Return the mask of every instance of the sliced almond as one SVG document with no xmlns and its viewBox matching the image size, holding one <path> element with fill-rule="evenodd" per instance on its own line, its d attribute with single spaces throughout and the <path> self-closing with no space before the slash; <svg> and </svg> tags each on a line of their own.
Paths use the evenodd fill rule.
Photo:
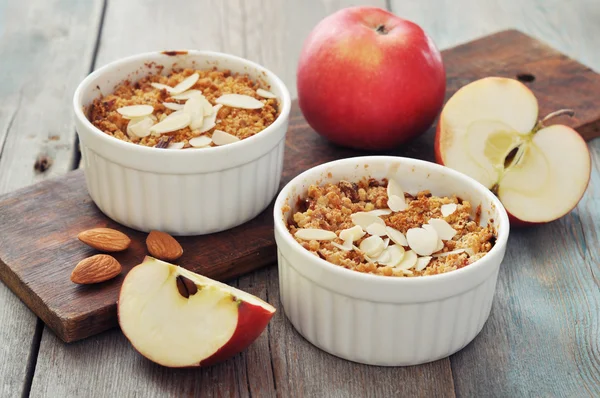
<svg viewBox="0 0 600 398">
<path fill-rule="evenodd" d="M 153 113 L 154 109 L 151 105 L 134 105 L 122 107 L 117 109 L 117 112 L 123 116 L 129 118 L 135 118 L 150 115 Z"/>
<path fill-rule="evenodd" d="M 461 248 L 462 249 L 457 249 L 450 251 L 437 254 L 434 254 L 433 257 L 444 257 L 455 254 L 460 254 L 466 252 L 466 250 Z"/>
<path fill-rule="evenodd" d="M 390 241 L 390 240 L 389 236 L 388 238 L 383 239 L 384 243 L 384 249 L 387 249 L 389 245 Z"/>
<path fill-rule="evenodd" d="M 388 197 L 394 196 L 403 197 L 404 197 L 404 192 L 400 185 L 397 181 L 393 179 L 389 179 L 388 182 L 387 189 L 387 193 Z"/>
<path fill-rule="evenodd" d="M 465 252 L 470 256 L 474 256 L 475 255 L 475 251 L 470 247 L 466 247 L 468 248 L 465 248 Z"/>
<path fill-rule="evenodd" d="M 398 266 L 403 259 L 405 255 L 405 250 L 402 246 L 398 245 L 392 245 L 387 248 L 386 251 L 390 254 L 390 258 L 385 264 L 389 266 L 394 267 Z"/>
<path fill-rule="evenodd" d="M 151 134 L 150 130 L 155 123 L 155 121 L 151 117 L 147 116 L 140 118 L 135 118 L 130 120 L 127 126 L 127 133 L 131 138 L 136 137 L 142 138 Z"/>
<path fill-rule="evenodd" d="M 269 91 L 260 88 L 256 90 L 257 95 L 258 95 L 264 98 L 276 98 L 276 95 Z"/>
<path fill-rule="evenodd" d="M 237 137 L 221 130 L 215 130 L 213 133 L 212 138 L 213 142 L 218 146 L 225 145 L 240 141 L 241 140 Z"/>
<path fill-rule="evenodd" d="M 151 127 L 151 133 L 160 134 L 168 133 L 182 129 L 186 127 L 190 124 L 191 118 L 189 114 L 185 113 L 173 113 L 166 118 L 162 121 Z"/>
<path fill-rule="evenodd" d="M 402 259 L 400 263 L 395 267 L 399 269 L 407 270 L 413 267 L 417 264 L 418 257 L 416 253 L 412 250 L 407 250 L 409 251 L 405 251 Z"/>
<path fill-rule="evenodd" d="M 354 225 L 356 226 L 340 231 L 339 236 L 341 240 L 352 242 L 358 240 L 364 236 L 366 232 L 358 225 Z"/>
<path fill-rule="evenodd" d="M 451 227 L 449 223 L 442 219 L 430 219 L 428 223 L 430 225 L 435 229 L 440 239 L 445 240 L 450 240 L 458 233 L 455 229 Z"/>
<path fill-rule="evenodd" d="M 457 209 L 457 204 L 453 203 L 449 204 L 445 204 L 441 206 L 441 212 L 443 217 L 446 217 L 454 213 Z"/>
<path fill-rule="evenodd" d="M 381 236 L 386 236 L 387 234 L 386 228 L 385 224 L 377 223 L 373 223 L 367 227 L 366 232 L 370 234 L 370 235 Z"/>
<path fill-rule="evenodd" d="M 351 217 L 352 222 L 356 225 L 359 225 L 364 231 L 369 226 L 375 223 L 385 226 L 385 222 L 379 217 L 374 215 L 367 212 L 358 212 L 352 214 Z"/>
<path fill-rule="evenodd" d="M 380 264 L 386 264 L 391 259 L 391 255 L 385 248 L 379 255 L 373 258 L 374 261 Z"/>
<path fill-rule="evenodd" d="M 103 282 L 113 278 L 120 274 L 122 269 L 121 264 L 112 256 L 104 254 L 98 254 L 85 259 L 79 262 L 73 271 L 70 278 L 72 282 L 79 284 L 90 284 Z"/>
<path fill-rule="evenodd" d="M 432 234 L 434 234 L 437 240 L 436 246 L 436 248 L 439 243 L 440 239 L 435 228 L 432 226 L 428 224 L 425 224 L 421 227 L 426 230 Z"/>
<path fill-rule="evenodd" d="M 200 77 L 198 73 L 194 73 L 186 78 L 174 87 L 172 88 L 171 93 L 175 94 L 179 94 L 184 92 L 193 87 Z"/>
<path fill-rule="evenodd" d="M 404 234 L 401 232 L 393 228 L 388 226 L 389 227 L 386 227 L 387 236 L 395 243 L 402 246 L 408 246 L 408 243 Z"/>
<path fill-rule="evenodd" d="M 372 263 L 376 263 L 376 261 L 371 258 L 367 255 L 363 253 L 364 258 L 368 261 L 366 262 Z"/>
<path fill-rule="evenodd" d="M 439 252 L 437 251 L 443 250 L 444 246 L 444 244 L 442 240 L 438 238 L 438 242 L 436 248 L 435 247 L 434 253 Z"/>
<path fill-rule="evenodd" d="M 185 105 L 172 102 L 163 102 L 162 105 L 164 106 L 168 109 L 176 111 L 185 109 L 184 108 L 184 106 Z"/>
<path fill-rule="evenodd" d="M 203 96 L 199 96 L 197 97 L 200 101 L 202 106 L 203 115 L 205 116 L 209 116 L 212 115 L 213 111 L 213 107 L 211 103 Z"/>
<path fill-rule="evenodd" d="M 352 250 L 351 244 L 350 247 L 344 246 L 346 245 L 341 245 L 335 242 L 331 242 L 332 245 L 337 248 L 343 251 L 348 251 Z"/>
<path fill-rule="evenodd" d="M 370 214 L 379 217 L 384 215 L 388 215 L 392 213 L 392 210 L 390 209 L 376 209 L 367 212 L 365 213 Z"/>
<path fill-rule="evenodd" d="M 404 211 L 408 206 L 404 197 L 404 196 L 400 197 L 400 196 L 393 195 L 388 197 L 388 199 L 387 203 L 389 208 L 395 212 Z"/>
<path fill-rule="evenodd" d="M 175 143 L 170 143 L 167 148 L 168 149 L 183 149 L 184 145 L 185 145 L 184 142 L 173 142 Z"/>
<path fill-rule="evenodd" d="M 198 129 L 202 133 L 206 132 L 210 130 L 216 126 L 216 120 L 219 109 L 223 106 L 219 104 L 212 107 L 212 113 L 209 115 L 205 115 L 202 126 Z"/>
<path fill-rule="evenodd" d="M 252 97 L 247 95 L 235 94 L 225 94 L 216 99 L 216 103 L 231 107 L 237 108 L 248 109 L 258 109 L 264 107 L 264 103 Z"/>
<path fill-rule="evenodd" d="M 384 248 L 384 244 L 383 240 L 378 236 L 370 236 L 362 241 L 359 246 L 359 249 L 367 255 L 372 257 L 376 257 L 382 252 Z"/>
<path fill-rule="evenodd" d="M 204 113 L 202 100 L 201 97 L 193 97 L 187 100 L 183 108 L 183 111 L 189 114 L 191 118 L 190 125 L 190 129 L 195 130 L 201 128 L 203 124 Z"/>
<path fill-rule="evenodd" d="M 200 90 L 192 89 L 183 92 L 179 94 L 172 95 L 171 98 L 172 98 L 179 101 L 180 100 L 187 100 L 194 97 L 203 97 L 203 93 Z"/>
<path fill-rule="evenodd" d="M 438 238 L 436 234 L 430 231 L 423 228 L 412 228 L 407 231 L 406 236 L 408 244 L 411 249 L 418 254 L 422 256 L 427 256 L 432 254 L 437 246 Z"/>
<path fill-rule="evenodd" d="M 189 143 L 192 147 L 197 148 L 202 148 L 207 147 L 212 143 L 212 139 L 210 137 L 206 136 L 198 136 L 200 137 L 196 137 L 189 140 Z"/>
<path fill-rule="evenodd" d="M 298 229 L 295 234 L 295 237 L 305 240 L 332 240 L 338 237 L 334 232 L 315 228 L 305 228 L 303 229 Z"/>
<path fill-rule="evenodd" d="M 148 251 L 152 256 L 165 261 L 174 261 L 181 257 L 183 253 L 183 249 L 176 239 L 167 233 L 154 230 L 149 233 L 146 239 L 146 243 Z"/>
<path fill-rule="evenodd" d="M 399 183 L 393 179 L 389 179 L 387 187 L 388 203 L 388 207 L 394 212 L 406 210 L 407 206 L 404 193 Z"/>
<path fill-rule="evenodd" d="M 151 86 L 159 90 L 163 90 L 163 89 L 170 93 L 171 93 L 173 89 L 174 88 L 165 84 L 159 83 L 152 82 L 154 83 L 151 83 Z"/>
<path fill-rule="evenodd" d="M 432 258 L 431 256 L 423 256 L 425 257 L 420 257 L 417 259 L 417 263 L 415 267 L 416 272 L 417 271 L 421 271 L 427 267 L 427 266 L 430 262 Z"/>
<path fill-rule="evenodd" d="M 125 250 L 130 246 L 131 242 L 130 238 L 125 234 L 117 230 L 109 228 L 93 228 L 79 233 L 77 237 L 82 242 L 97 250 L 105 252 L 117 252 Z"/>
</svg>

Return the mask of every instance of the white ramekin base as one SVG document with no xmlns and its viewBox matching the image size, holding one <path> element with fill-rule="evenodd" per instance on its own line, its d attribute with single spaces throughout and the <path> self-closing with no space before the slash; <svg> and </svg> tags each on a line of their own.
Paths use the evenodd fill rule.
<svg viewBox="0 0 600 398">
<path fill-rule="evenodd" d="M 158 230 L 177 235 L 196 235 L 207 234 L 226 230 L 247 222 L 262 212 L 269 204 L 277 192 L 282 172 L 285 140 L 283 140 L 266 154 L 248 163 L 225 170 L 207 173 L 189 174 L 162 174 L 138 170 L 121 165 L 103 157 L 88 147 L 82 145 L 82 155 L 85 165 L 84 170 L 89 194 L 102 212 L 114 221 L 131 228 L 142 231 Z"/>
<path fill-rule="evenodd" d="M 473 340 L 481 330 L 490 313 L 498 272 L 479 285 L 461 294 L 441 300 L 428 302 L 404 304 L 373 302 L 346 296 L 324 288 L 302 276 L 278 250 L 278 264 L 281 301 L 286 315 L 298 332 L 311 343 L 329 353 L 344 359 L 365 364 L 383 366 L 397 366 L 414 365 L 434 361 L 448 356 L 460 350 Z"/>
</svg>

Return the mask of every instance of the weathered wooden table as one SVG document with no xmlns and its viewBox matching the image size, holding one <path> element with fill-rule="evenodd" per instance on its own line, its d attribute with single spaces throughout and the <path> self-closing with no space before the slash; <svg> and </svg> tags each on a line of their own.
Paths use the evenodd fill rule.
<svg viewBox="0 0 600 398">
<path fill-rule="evenodd" d="M 478 396 L 600 396 L 600 140 L 590 142 L 593 159 L 592 181 L 584 198 L 573 212 L 556 222 L 532 230 L 512 231 L 490 319 L 477 339 L 456 355 L 430 364 L 405 368 L 377 368 L 346 362 L 316 349 L 295 332 L 280 309 L 266 332 L 247 351 L 220 365 L 201 370 L 170 370 L 153 364 L 135 353 L 118 329 L 67 346 L 56 338 L 4 285 L 0 284 L 0 397 L 33 396 L 68 397 L 157 396 Z M 339 8 L 357 3 L 352 0 L 198 0 L 194 1 L 126 0 L 0 0 L 0 194 L 76 168 L 79 164 L 70 101 L 77 83 L 90 71 L 120 57 L 147 50 L 181 48 L 211 49 L 233 53 L 260 62 L 282 77 L 295 96 L 295 69 L 302 40 L 319 19 Z M 596 0 L 530 0 L 490 1 L 448 0 L 373 0 L 361 2 L 385 7 L 420 24 L 442 49 L 500 29 L 515 27 L 543 41 L 599 71 L 600 3 Z M 276 268 L 272 266 L 231 282 L 280 308 Z M 33 167 L 41 156 L 53 160 L 48 170 Z"/>
</svg>

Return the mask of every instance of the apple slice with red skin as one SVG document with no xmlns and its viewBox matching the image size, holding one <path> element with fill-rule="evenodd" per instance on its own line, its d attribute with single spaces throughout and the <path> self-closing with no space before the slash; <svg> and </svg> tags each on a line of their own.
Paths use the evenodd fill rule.
<svg viewBox="0 0 600 398">
<path fill-rule="evenodd" d="M 549 222 L 564 216 L 576 206 L 586 190 L 591 174 L 591 158 L 586 143 L 576 131 L 569 127 L 561 125 L 544 126 L 544 122 L 553 117 L 567 113 L 572 115 L 572 111 L 558 111 L 538 122 L 538 103 L 532 92 L 522 83 L 513 79 L 490 77 L 473 82 L 458 90 L 448 101 L 444 107 L 436 129 L 435 146 L 436 161 L 472 177 L 495 192 L 508 212 L 512 224 L 521 226 Z"/>
<path fill-rule="evenodd" d="M 210 365 L 224 360 L 244 350 L 262 333 L 275 312 L 275 308 L 255 296 L 224 284 L 194 273 L 183 268 L 148 256 L 128 273 L 121 288 L 118 304 L 118 315 L 120 327 L 127 338 L 138 352 L 155 363 L 169 367 L 194 367 Z"/>
</svg>

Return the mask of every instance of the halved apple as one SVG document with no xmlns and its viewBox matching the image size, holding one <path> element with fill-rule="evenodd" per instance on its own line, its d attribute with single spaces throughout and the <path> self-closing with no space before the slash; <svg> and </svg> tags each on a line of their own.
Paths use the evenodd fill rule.
<svg viewBox="0 0 600 398">
<path fill-rule="evenodd" d="M 591 158 L 586 143 L 576 131 L 569 127 L 561 125 L 544 126 L 544 122 L 551 118 L 571 111 L 558 111 L 538 122 L 538 103 L 532 92 L 521 82 L 509 78 L 489 77 L 471 83 L 461 88 L 449 99 L 442 111 L 436 132 L 435 151 L 437 162 L 469 175 L 496 193 L 508 212 L 513 224 L 522 225 L 548 222 L 563 216 L 576 206 L 586 190 L 591 175 Z"/>
<path fill-rule="evenodd" d="M 120 327 L 135 349 L 148 359 L 161 365 L 171 367 L 193 367 L 209 365 L 226 359 L 245 349 L 258 337 L 265 328 L 275 312 L 275 308 L 257 297 L 227 285 L 194 273 L 178 266 L 147 256 L 143 262 L 132 269 L 123 282 L 118 303 L 118 314 Z"/>
</svg>

